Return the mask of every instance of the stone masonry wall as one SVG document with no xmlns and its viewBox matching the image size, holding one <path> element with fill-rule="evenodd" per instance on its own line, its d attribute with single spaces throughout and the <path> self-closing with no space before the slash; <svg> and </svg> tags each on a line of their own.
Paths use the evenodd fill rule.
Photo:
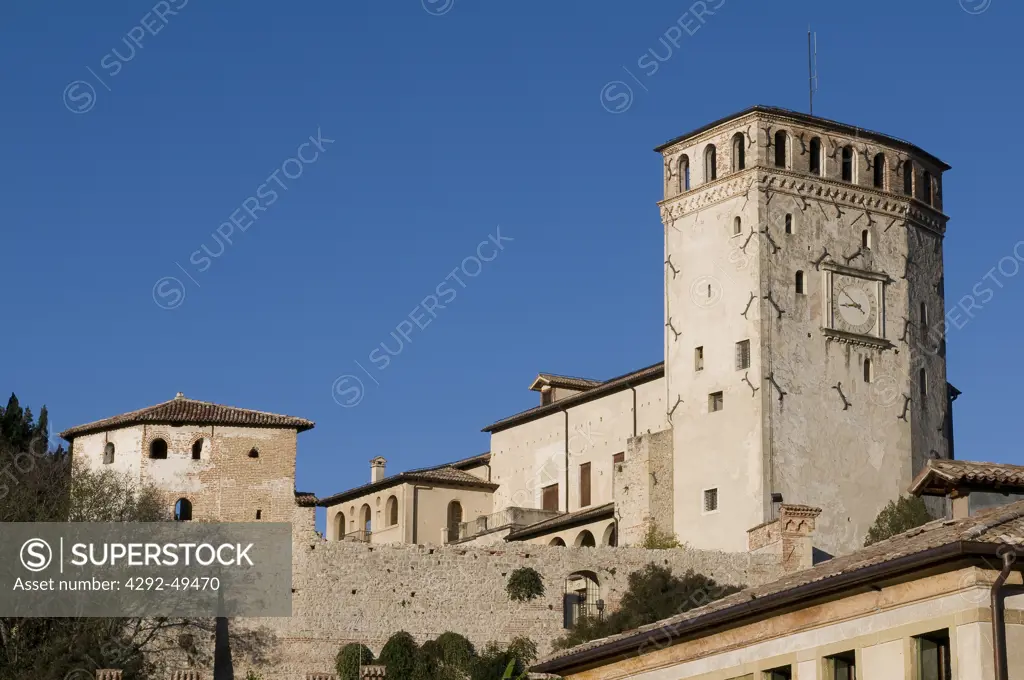
<svg viewBox="0 0 1024 680">
<path fill-rule="evenodd" d="M 658 518 L 658 529 L 668 533 L 674 533 L 673 462 L 673 430 L 668 430 L 642 435 L 629 439 L 625 461 L 617 466 L 615 473 L 614 488 L 620 546 L 638 545 L 642 542 L 652 518 Z"/>
<path fill-rule="evenodd" d="M 344 542 L 326 542 L 301 526 L 310 524 L 297 516 L 293 584 L 293 616 L 289 619 L 237 619 L 233 625 L 272 631 L 277 641 L 267 653 L 271 664 L 256 670 L 277 680 L 305 680 L 306 674 L 331 671 L 337 651 L 346 643 L 362 642 L 378 653 L 390 635 L 404 629 L 421 643 L 448 631 L 460 633 L 480 647 L 491 641 L 506 643 L 516 636 L 529 636 L 544 654 L 551 649 L 551 642 L 562 634 L 562 599 L 566 577 L 578 571 L 595 573 L 609 611 L 616 608 L 626 588 L 628 575 L 651 563 L 668 566 L 680 574 L 691 568 L 725 584 L 755 585 L 779 577 L 778 557 L 691 550 L 650 551 L 637 548 L 571 548 L 521 544 L 464 546 L 373 545 Z M 510 572 L 527 565 L 541 573 L 547 591 L 543 597 L 527 603 L 511 602 L 505 590 Z M 247 672 L 245 662 L 236 658 L 236 671 Z"/>
</svg>

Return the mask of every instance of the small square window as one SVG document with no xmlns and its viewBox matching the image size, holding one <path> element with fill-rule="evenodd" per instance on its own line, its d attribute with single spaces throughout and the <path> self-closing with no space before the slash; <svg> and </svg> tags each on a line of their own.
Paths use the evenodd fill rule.
<svg viewBox="0 0 1024 680">
<path fill-rule="evenodd" d="M 708 406 L 709 412 L 717 412 L 723 410 L 724 406 L 724 396 L 723 392 L 710 393 L 708 399 Z"/>
<path fill-rule="evenodd" d="M 704 490 L 703 495 L 703 511 L 706 513 L 714 512 L 718 510 L 718 489 L 716 488 Z"/>
<path fill-rule="evenodd" d="M 704 351 L 703 346 L 695 347 L 694 358 L 694 371 L 702 371 L 704 367 Z"/>
<path fill-rule="evenodd" d="M 792 680 L 793 676 L 791 666 L 786 666 L 766 671 L 764 672 L 763 676 L 764 680 Z"/>
<path fill-rule="evenodd" d="M 850 651 L 825 658 L 825 676 L 826 680 L 857 680 L 856 669 L 856 655 L 854 651 Z"/>
<path fill-rule="evenodd" d="M 735 348 L 735 354 L 736 370 L 750 369 L 750 340 L 742 340 L 744 341 L 737 342 Z"/>
<path fill-rule="evenodd" d="M 950 643 L 948 629 L 915 638 L 918 670 L 917 679 L 922 680 L 951 680 Z"/>
</svg>

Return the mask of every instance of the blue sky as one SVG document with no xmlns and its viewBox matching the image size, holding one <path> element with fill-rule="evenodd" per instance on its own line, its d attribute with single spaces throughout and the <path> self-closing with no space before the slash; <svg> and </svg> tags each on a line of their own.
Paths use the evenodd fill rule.
<svg viewBox="0 0 1024 680">
<path fill-rule="evenodd" d="M 298 487 L 325 495 L 368 480 L 368 459 L 384 454 L 392 471 L 473 455 L 489 448 L 482 426 L 537 403 L 527 387 L 538 370 L 604 378 L 657 362 L 662 354 L 662 228 L 657 211 L 662 169 L 654 145 L 754 103 L 806 110 L 806 27 L 818 31 L 820 84 L 815 113 L 908 139 L 953 165 L 945 180 L 947 305 L 952 307 L 1006 257 L 994 296 L 949 338 L 949 379 L 964 392 L 956 409 L 957 456 L 1024 463 L 1018 444 L 1024 275 L 1013 270 L 1013 247 L 1024 238 L 1018 208 L 1024 141 L 1019 129 L 1022 4 L 1003 0 L 862 0 L 847 2 L 709 0 L 705 24 L 684 18 L 693 35 L 672 28 L 692 3 L 411 1 L 270 3 L 257 0 L 108 1 L 103 3 L 6 3 L 0 10 L 4 83 L 0 141 L 4 192 L 0 262 L 6 289 L 0 386 L 34 407 L 46 402 L 58 429 L 163 401 L 182 391 L 190 397 L 307 417 L 318 426 L 300 437 Z M 403 321 L 409 341 L 382 371 L 370 355 Z M 502 249 L 481 248 L 488 260 L 460 283 L 446 277 L 500 229 Z M 666 32 L 680 44 L 653 75 L 637 63 L 652 48 L 664 58 Z M 414 327 L 409 314 L 430 294 L 446 303 Z M 612 89 L 607 111 L 600 93 L 616 79 L 632 85 L 629 102 Z M 361 376 L 365 389 L 358 407 L 338 406 L 356 397 L 343 375 Z M 224 247 L 212 236 L 219 227 L 232 241 Z"/>
</svg>

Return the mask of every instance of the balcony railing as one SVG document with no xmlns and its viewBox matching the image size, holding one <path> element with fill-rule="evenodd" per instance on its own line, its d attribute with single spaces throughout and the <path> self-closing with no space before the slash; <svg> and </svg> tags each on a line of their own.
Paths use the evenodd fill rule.
<svg viewBox="0 0 1024 680">
<path fill-rule="evenodd" d="M 371 542 L 372 532 L 370 531 L 361 530 L 352 532 L 346 533 L 342 540 L 357 542 L 363 542 L 367 543 Z"/>
<path fill-rule="evenodd" d="M 529 508 L 510 507 L 502 511 L 457 524 L 451 524 L 448 528 L 448 542 L 455 542 L 468 539 L 489 532 L 504 528 L 517 528 L 531 525 L 563 513 Z"/>
</svg>

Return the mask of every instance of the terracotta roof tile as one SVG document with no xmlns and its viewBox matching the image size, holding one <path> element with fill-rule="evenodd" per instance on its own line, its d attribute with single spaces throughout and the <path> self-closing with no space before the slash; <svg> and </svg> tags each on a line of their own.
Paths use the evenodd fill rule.
<svg viewBox="0 0 1024 680">
<path fill-rule="evenodd" d="M 971 487 L 977 490 L 989 489 L 996 491 L 1024 490 L 1024 466 L 1006 464 L 959 460 L 930 460 L 911 485 L 910 492 L 916 495 L 946 495 L 955 488 Z"/>
<path fill-rule="evenodd" d="M 318 504 L 325 507 L 333 505 L 402 483 L 411 482 L 421 482 L 459 486 L 493 491 L 498 488 L 498 484 L 490 483 L 455 466 L 467 462 L 461 461 L 456 463 L 429 468 L 412 470 L 387 477 L 377 482 L 372 482 L 319 500 Z M 466 461 L 484 457 L 478 456 Z"/>
<path fill-rule="evenodd" d="M 507 540 L 514 541 L 537 536 L 566 527 L 576 526 L 608 517 L 614 517 L 614 501 L 606 504 L 586 508 L 569 513 L 565 513 L 533 524 L 518 528 L 507 536 Z"/>
<path fill-rule="evenodd" d="M 572 657 L 633 638 L 641 639 L 645 633 L 656 630 L 661 637 L 673 637 L 698 630 L 711 615 L 725 614 L 734 609 L 738 616 L 750 615 L 751 606 L 764 606 L 766 612 L 788 592 L 815 586 L 822 595 L 842 576 L 854 575 L 869 568 L 923 553 L 933 549 L 965 543 L 1000 545 L 1008 543 L 1024 546 L 1024 500 L 959 520 L 938 520 L 847 555 L 833 559 L 806 570 L 787 575 L 781 579 L 728 596 L 703 607 L 633 630 L 589 642 L 551 655 L 539 663 L 536 669 L 549 672 L 569 669 Z"/>
<path fill-rule="evenodd" d="M 314 422 L 301 418 L 227 406 L 186 398 L 181 393 L 173 399 L 156 405 L 67 429 L 60 436 L 69 441 L 74 437 L 93 432 L 139 424 L 179 424 L 223 425 L 288 429 L 295 429 L 300 432 L 314 428 Z"/>
</svg>

